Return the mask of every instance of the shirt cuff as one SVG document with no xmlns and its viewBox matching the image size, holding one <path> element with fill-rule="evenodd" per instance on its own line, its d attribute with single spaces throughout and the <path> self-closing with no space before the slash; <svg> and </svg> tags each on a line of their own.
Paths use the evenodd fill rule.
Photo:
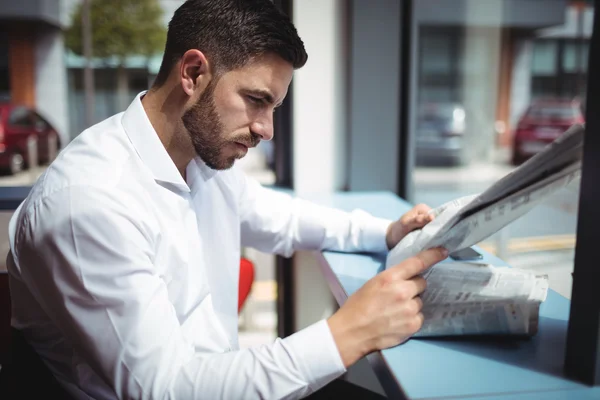
<svg viewBox="0 0 600 400">
<path fill-rule="evenodd" d="M 386 235 L 388 227 L 393 221 L 386 219 L 373 216 L 361 210 L 357 210 L 352 213 L 361 214 L 360 222 L 361 232 L 361 246 L 364 251 L 373 252 L 385 252 L 389 251 L 386 241 Z"/>
<path fill-rule="evenodd" d="M 326 320 L 321 320 L 293 334 L 285 339 L 288 344 L 294 353 L 294 358 L 298 363 L 301 370 L 306 377 L 311 393 L 317 390 L 346 372 L 342 359 L 328 324 Z"/>
</svg>

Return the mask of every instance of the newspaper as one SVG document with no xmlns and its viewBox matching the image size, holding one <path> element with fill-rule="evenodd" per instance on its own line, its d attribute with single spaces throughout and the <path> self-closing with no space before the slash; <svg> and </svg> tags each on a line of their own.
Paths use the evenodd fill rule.
<svg viewBox="0 0 600 400">
<path fill-rule="evenodd" d="M 436 247 L 444 247 L 451 253 L 475 245 L 528 212 L 535 206 L 560 189 L 568 186 L 580 178 L 584 127 L 578 124 L 573 126 L 541 152 L 500 180 L 482 193 L 463 197 L 444 204 L 430 211 L 435 216 L 434 220 L 421 229 L 411 232 L 389 252 L 386 262 L 386 268 L 395 265 L 425 249 Z"/>
<path fill-rule="evenodd" d="M 559 189 L 570 186 L 580 178 L 583 147 L 584 125 L 573 126 L 541 152 L 501 179 L 482 193 L 458 198 L 431 210 L 435 218 L 421 229 L 411 232 L 387 254 L 386 268 L 397 264 L 423 250 L 436 247 L 444 247 L 451 253 L 475 245 L 522 216 Z M 443 262 L 432 267 L 423 273 L 428 285 L 422 296 L 423 302 L 424 326 L 414 337 L 457 335 L 505 334 L 516 335 L 536 335 L 540 304 L 545 300 L 548 288 L 547 276 L 537 276 L 530 271 L 476 263 Z"/>
<path fill-rule="evenodd" d="M 540 304 L 546 299 L 548 287 L 548 276 L 539 276 L 530 271 L 479 263 L 457 263 L 439 264 L 430 269 L 425 275 L 428 285 L 422 296 L 423 303 L 424 325 L 413 337 L 451 336 L 462 335 L 514 335 L 531 336 L 537 333 Z"/>
</svg>

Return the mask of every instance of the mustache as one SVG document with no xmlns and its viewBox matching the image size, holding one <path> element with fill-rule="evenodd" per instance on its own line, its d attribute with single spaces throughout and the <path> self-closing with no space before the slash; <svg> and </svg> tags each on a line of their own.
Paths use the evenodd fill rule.
<svg viewBox="0 0 600 400">
<path fill-rule="evenodd" d="M 249 148 L 251 148 L 256 147 L 259 143 L 261 139 L 260 135 L 253 133 L 248 134 L 250 135 L 246 135 L 238 136 L 231 141 L 239 143 Z"/>
</svg>

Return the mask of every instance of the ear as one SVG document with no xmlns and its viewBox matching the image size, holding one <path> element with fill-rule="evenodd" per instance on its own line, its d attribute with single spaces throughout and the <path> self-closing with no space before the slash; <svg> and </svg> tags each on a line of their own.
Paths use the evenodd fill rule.
<svg viewBox="0 0 600 400">
<path fill-rule="evenodd" d="M 210 70 L 208 62 L 204 54 L 195 48 L 186 52 L 181 59 L 180 66 L 179 76 L 182 87 L 185 93 L 189 96 L 193 96 L 194 92 L 199 89 L 202 90 L 207 85 L 211 78 Z"/>
</svg>

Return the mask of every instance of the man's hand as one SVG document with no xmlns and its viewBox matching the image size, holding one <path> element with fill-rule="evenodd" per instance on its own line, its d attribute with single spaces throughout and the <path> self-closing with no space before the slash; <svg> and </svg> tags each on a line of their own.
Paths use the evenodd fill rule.
<svg viewBox="0 0 600 400">
<path fill-rule="evenodd" d="M 346 369 L 368 353 L 397 345 L 403 342 L 420 329 L 423 323 L 422 302 L 419 296 L 426 288 L 426 281 L 418 275 L 433 265 L 445 259 L 449 253 L 444 249 L 432 249 L 423 251 L 395 266 L 387 269 L 373 277 L 354 293 L 338 311 L 327 320 Z"/>
<path fill-rule="evenodd" d="M 389 250 L 396 246 L 407 234 L 416 229 L 421 228 L 433 220 L 434 216 L 428 213 L 432 209 L 424 204 L 419 204 L 406 213 L 398 220 L 389 225 L 386 235 L 386 243 Z"/>
</svg>

